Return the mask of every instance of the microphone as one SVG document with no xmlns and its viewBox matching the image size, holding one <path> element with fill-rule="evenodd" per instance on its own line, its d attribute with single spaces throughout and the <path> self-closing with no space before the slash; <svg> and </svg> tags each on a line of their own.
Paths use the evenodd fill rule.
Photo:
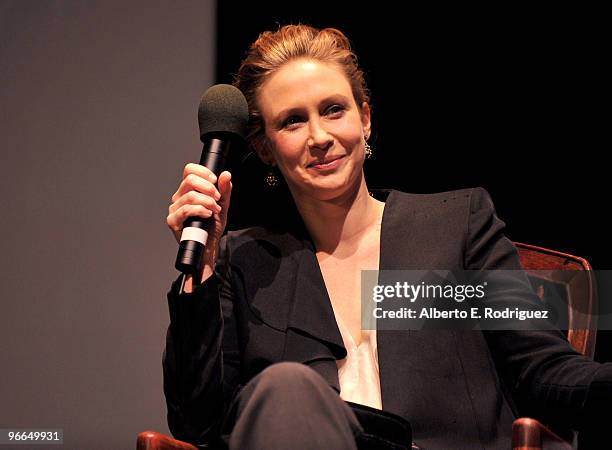
<svg viewBox="0 0 612 450">
<path fill-rule="evenodd" d="M 219 84 L 211 87 L 204 93 L 200 102 L 198 113 L 198 119 L 200 131 L 200 139 L 203 144 L 203 148 L 200 163 L 209 169 L 218 177 L 224 169 L 229 152 L 242 146 L 246 137 L 248 118 L 248 103 L 240 90 L 233 86 L 225 84 Z M 210 230 L 214 225 L 214 216 L 209 218 L 190 217 L 185 220 L 178 251 L 175 268 L 185 274 L 196 276 L 201 272 L 202 268 L 204 251 Z"/>
</svg>

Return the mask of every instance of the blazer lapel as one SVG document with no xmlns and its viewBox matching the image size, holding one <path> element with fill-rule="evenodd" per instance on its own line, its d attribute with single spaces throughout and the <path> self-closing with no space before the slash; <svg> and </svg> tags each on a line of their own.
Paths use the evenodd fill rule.
<svg viewBox="0 0 612 450">
<path fill-rule="evenodd" d="M 439 378 L 441 387 L 444 377 L 456 377 L 458 372 L 456 367 L 460 367 L 455 350 L 458 338 L 453 330 L 377 330 L 377 339 L 382 403 L 384 409 L 409 419 L 415 409 L 425 409 L 429 400 L 425 392 L 429 384 L 435 384 Z M 414 216 L 411 203 L 395 191 L 390 194 L 386 203 L 381 230 L 381 248 L 379 270 L 419 270 L 428 269 L 421 241 L 415 231 L 415 224 L 410 221 Z"/>
<path fill-rule="evenodd" d="M 298 256 L 295 278 L 295 288 L 291 300 L 292 304 L 288 319 L 287 328 L 296 330 L 301 333 L 324 342 L 338 359 L 346 357 L 346 352 L 341 335 L 336 322 L 334 314 L 315 253 L 313 244 L 309 240 L 305 240 L 303 250 Z"/>
<path fill-rule="evenodd" d="M 233 250 L 233 267 L 235 275 L 241 278 L 244 288 L 244 295 L 251 313 L 265 325 L 284 334 L 281 352 L 274 357 L 281 361 L 293 361 L 307 364 L 317 371 L 329 384 L 340 392 L 336 360 L 344 358 L 347 354 L 333 311 L 316 256 L 313 244 L 307 232 L 298 226 L 287 232 L 271 232 L 262 228 L 252 228 L 243 238 L 244 242 L 238 242 Z"/>
<path fill-rule="evenodd" d="M 389 388 L 406 382 L 401 371 L 398 366 L 409 344 L 404 333 L 395 331 L 377 330 L 376 334 L 382 406 L 386 410 L 399 413 L 404 400 L 400 392 L 396 389 Z M 409 228 L 409 224 L 400 224 L 398 219 L 395 215 L 396 209 L 394 204 L 395 196 L 393 190 L 388 196 L 385 203 L 381 227 L 379 266 L 379 271 L 391 269 L 407 268 L 397 255 L 403 253 L 394 248 L 398 246 L 407 251 L 408 236 L 404 235 Z"/>
<path fill-rule="evenodd" d="M 336 391 L 340 392 L 336 361 L 345 357 L 347 353 L 337 324 L 316 256 L 313 243 L 307 236 L 303 236 L 298 250 L 292 253 L 293 262 L 290 266 L 291 274 L 277 274 L 282 278 L 291 276 L 292 282 L 287 284 L 293 287 L 284 292 L 277 292 L 276 300 L 287 301 L 289 310 L 287 316 L 285 346 L 282 360 L 295 361 L 309 365 L 321 375 Z"/>
</svg>

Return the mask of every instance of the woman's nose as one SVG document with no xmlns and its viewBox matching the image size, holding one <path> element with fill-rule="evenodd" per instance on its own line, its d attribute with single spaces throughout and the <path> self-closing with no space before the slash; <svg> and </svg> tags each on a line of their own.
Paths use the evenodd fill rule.
<svg viewBox="0 0 612 450">
<path fill-rule="evenodd" d="M 310 134 L 308 144 L 311 147 L 316 147 L 325 148 L 330 145 L 333 140 L 333 138 L 317 119 L 310 122 Z"/>
</svg>

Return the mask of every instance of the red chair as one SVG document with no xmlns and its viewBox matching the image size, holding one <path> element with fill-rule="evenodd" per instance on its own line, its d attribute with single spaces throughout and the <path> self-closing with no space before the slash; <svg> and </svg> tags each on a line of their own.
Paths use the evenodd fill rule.
<svg viewBox="0 0 612 450">
<path fill-rule="evenodd" d="M 545 302 L 550 285 L 561 286 L 565 291 L 569 306 L 569 321 L 568 340 L 577 351 L 592 358 L 595 346 L 596 330 L 593 320 L 596 312 L 597 300 L 595 282 L 590 264 L 583 258 L 522 243 L 515 243 L 519 253 L 522 266 L 529 276 L 539 297 Z M 519 418 L 513 422 L 512 450 L 572 449 L 571 440 L 575 440 L 575 436 L 571 435 L 563 439 L 543 424 L 532 418 Z M 195 446 L 152 431 L 146 431 L 139 434 L 137 440 L 137 450 L 199 450 Z M 574 271 L 587 271 L 578 274 Z M 574 314 L 578 310 L 582 314 Z"/>
<path fill-rule="evenodd" d="M 590 264 L 583 258 L 522 243 L 515 243 L 519 253 L 522 266 L 529 276 L 536 292 L 544 302 L 552 285 L 562 288 L 568 301 L 568 317 L 569 321 L 568 340 L 575 350 L 592 358 L 594 353 L 596 333 L 595 315 L 597 311 L 597 303 L 596 284 Z M 573 432 L 562 438 L 543 424 L 534 419 L 528 418 L 520 418 L 514 421 L 512 441 L 513 450 L 572 449 L 576 438 Z"/>
<path fill-rule="evenodd" d="M 151 431 L 140 432 L 137 438 L 137 450 L 199 450 L 198 448 L 192 445 L 172 438 L 157 432 Z"/>
</svg>

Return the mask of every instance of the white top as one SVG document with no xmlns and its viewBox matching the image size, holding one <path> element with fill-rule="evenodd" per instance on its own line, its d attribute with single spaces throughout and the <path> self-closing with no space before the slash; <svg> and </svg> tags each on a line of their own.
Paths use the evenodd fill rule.
<svg viewBox="0 0 612 450">
<path fill-rule="evenodd" d="M 347 357 L 337 361 L 339 380 L 341 390 L 340 397 L 345 400 L 379 409 L 382 409 L 379 370 L 377 350 L 376 330 L 362 330 L 362 337 L 359 346 L 355 345 L 352 335 L 340 317 L 336 313 L 336 319 L 347 353 Z"/>
</svg>

